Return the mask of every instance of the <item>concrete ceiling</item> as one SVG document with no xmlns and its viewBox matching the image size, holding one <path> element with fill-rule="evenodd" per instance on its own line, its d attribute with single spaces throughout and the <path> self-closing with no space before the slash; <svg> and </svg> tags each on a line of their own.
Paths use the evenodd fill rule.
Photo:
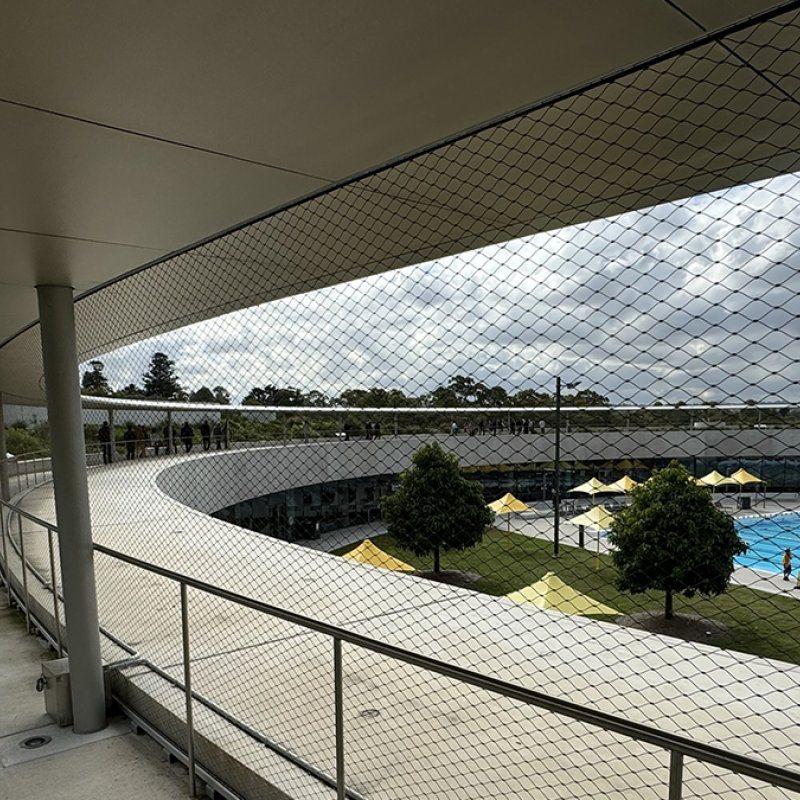
<svg viewBox="0 0 800 800">
<path fill-rule="evenodd" d="M 715 29 L 773 6 L 774 2 L 667 0 L 569 0 L 508 0 L 498 7 L 481 0 L 358 0 L 275 2 L 244 0 L 231 5 L 214 2 L 32 2 L 6 5 L 0 30 L 0 147 L 3 163 L 0 191 L 0 343 L 36 319 L 36 283 L 69 283 L 79 295 L 204 237 L 482 122 L 588 82 L 696 38 L 704 29 Z M 0 351 L 0 389 L 12 396 L 40 399 L 40 360 L 35 335 L 23 335 Z M 455 241 L 406 256 L 406 262 L 550 226 L 564 219 L 538 210 L 517 231 L 506 225 L 461 225 Z M 78 321 L 83 327 L 82 354 L 101 351 L 112 339 L 91 323 L 105 314 L 103 290 L 91 297 Z M 336 280 L 402 264 L 407 249 L 400 241 L 386 246 L 392 258 L 358 264 Z M 206 307 L 149 320 L 150 330 L 164 330 L 209 314 Z M 253 294 L 230 296 L 218 305 L 219 311 L 253 303 Z M 583 217 L 600 211 L 597 193 L 584 204 Z M 630 186 L 631 197 L 614 208 L 636 207 L 638 187 Z M 150 271 L 181 270 L 177 262 L 156 266 Z M 771 172 L 793 167 L 786 159 L 767 168 Z M 258 295 L 258 302 L 285 290 L 275 287 Z M 303 286 L 324 284 L 320 272 Z M 136 337 L 131 328 L 116 343 Z M 728 185 L 736 179 L 732 172 L 720 181 Z"/>
</svg>

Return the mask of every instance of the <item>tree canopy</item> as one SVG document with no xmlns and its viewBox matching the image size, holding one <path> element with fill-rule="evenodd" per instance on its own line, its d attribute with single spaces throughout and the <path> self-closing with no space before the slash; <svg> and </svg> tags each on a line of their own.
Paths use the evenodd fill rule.
<svg viewBox="0 0 800 800">
<path fill-rule="evenodd" d="M 202 386 L 197 390 L 189 394 L 189 402 L 206 403 L 213 403 L 217 402 L 216 398 L 211 389 L 206 386 Z"/>
<path fill-rule="evenodd" d="M 185 393 L 180 384 L 175 369 L 175 362 L 164 353 L 156 352 L 151 358 L 148 371 L 143 376 L 144 391 L 146 396 L 166 400 L 174 399 L 179 400 L 185 398 Z"/>
<path fill-rule="evenodd" d="M 94 360 L 89 362 L 90 369 L 84 372 L 82 376 L 81 387 L 82 393 L 87 395 L 106 396 L 110 396 L 112 392 L 108 380 L 104 374 L 104 363 L 98 360 Z"/>
<path fill-rule="evenodd" d="M 394 493 L 382 499 L 381 508 L 389 533 L 404 547 L 419 555 L 434 554 L 434 572 L 440 572 L 440 550 L 464 550 L 478 543 L 493 520 L 493 513 L 487 508 L 480 483 L 468 480 L 461 475 L 457 458 L 434 443 L 423 446 L 412 456 L 412 467 L 401 474 L 398 487 Z"/>
<path fill-rule="evenodd" d="M 732 517 L 715 507 L 710 490 L 696 484 L 686 469 L 675 461 L 655 474 L 651 479 L 633 490 L 631 505 L 615 515 L 608 538 L 613 547 L 612 558 L 617 570 L 617 587 L 624 592 L 639 593 L 652 589 L 665 592 L 665 618 L 673 617 L 673 595 L 678 593 L 690 598 L 695 594 L 716 595 L 725 591 L 734 568 L 734 557 L 746 551 L 746 545 L 737 535 Z"/>
</svg>

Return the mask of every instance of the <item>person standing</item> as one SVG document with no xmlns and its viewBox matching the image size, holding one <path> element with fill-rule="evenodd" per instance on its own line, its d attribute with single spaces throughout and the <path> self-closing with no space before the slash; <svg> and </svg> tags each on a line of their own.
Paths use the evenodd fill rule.
<svg viewBox="0 0 800 800">
<path fill-rule="evenodd" d="M 203 449 L 205 451 L 209 451 L 211 447 L 211 426 L 205 418 L 200 425 L 200 431 Z"/>
<path fill-rule="evenodd" d="M 135 460 L 135 455 L 136 441 L 137 435 L 132 423 L 128 423 L 126 431 L 123 434 L 123 440 L 125 444 L 126 454 L 126 460 Z"/>
<path fill-rule="evenodd" d="M 187 454 L 191 452 L 193 444 L 193 429 L 187 420 L 181 428 L 180 437 L 185 449 L 185 453 Z"/>
<path fill-rule="evenodd" d="M 786 548 L 783 555 L 783 581 L 789 581 L 792 569 L 792 556 L 790 548 Z"/>
<path fill-rule="evenodd" d="M 112 431 L 107 421 L 104 421 L 98 431 L 98 439 L 100 442 L 103 460 L 103 464 L 109 464 L 113 462 L 112 447 Z"/>
<path fill-rule="evenodd" d="M 216 450 L 222 450 L 223 432 L 221 423 L 217 422 L 214 427 L 213 432 L 216 446 Z"/>
<path fill-rule="evenodd" d="M 381 435 L 380 427 L 380 423 L 376 421 L 373 426 L 373 438 L 375 439 L 379 439 Z"/>
<path fill-rule="evenodd" d="M 147 430 L 143 425 L 139 425 L 136 429 L 136 454 L 137 458 L 145 458 L 146 454 L 146 449 L 149 443 L 149 434 Z"/>
</svg>

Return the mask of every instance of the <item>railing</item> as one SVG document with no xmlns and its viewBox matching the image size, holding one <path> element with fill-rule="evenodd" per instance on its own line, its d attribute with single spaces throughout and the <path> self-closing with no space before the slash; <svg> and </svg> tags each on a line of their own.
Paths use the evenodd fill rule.
<svg viewBox="0 0 800 800">
<path fill-rule="evenodd" d="M 180 622 L 184 670 L 183 682 L 168 677 L 185 695 L 187 737 L 185 749 L 191 795 L 195 796 L 197 770 L 193 708 L 198 701 L 214 711 L 213 705 L 192 690 L 191 651 L 187 587 L 327 636 L 332 641 L 336 774 L 331 776 L 293 756 L 293 761 L 336 788 L 338 800 L 362 800 L 361 795 L 346 785 L 344 702 L 342 676 L 342 644 L 346 643 L 498 695 L 666 750 L 670 754 L 668 800 L 679 800 L 682 796 L 684 759 L 688 757 L 791 791 L 800 792 L 800 772 L 782 767 L 622 718 L 407 650 L 213 585 L 177 572 L 141 560 L 96 543 L 93 549 L 106 556 L 174 582 L 180 587 Z M 54 645 L 62 655 L 58 592 L 56 588 L 53 537 L 58 532 L 56 526 L 1 500 L 3 578 L 11 601 L 11 578 L 6 541 L 12 542 L 6 510 L 17 516 L 20 533 L 18 553 L 22 567 L 23 598 L 28 629 L 32 628 L 27 574 L 32 574 L 52 593 L 55 630 Z M 26 560 L 21 532 L 23 517 L 47 530 L 51 575 L 50 585 Z M 225 718 L 264 743 L 264 739 L 220 708 Z M 166 673 L 154 666 L 158 673 L 166 677 Z"/>
</svg>

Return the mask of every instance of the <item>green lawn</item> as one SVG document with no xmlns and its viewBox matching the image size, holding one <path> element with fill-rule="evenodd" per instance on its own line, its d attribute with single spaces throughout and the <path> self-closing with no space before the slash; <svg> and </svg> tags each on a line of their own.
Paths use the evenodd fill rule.
<svg viewBox="0 0 800 800">
<path fill-rule="evenodd" d="M 625 614 L 663 608 L 663 593 L 653 592 L 637 595 L 621 594 L 614 586 L 615 572 L 609 556 L 600 555 L 600 568 L 596 570 L 596 556 L 592 551 L 562 545 L 559 559 L 552 558 L 552 543 L 492 529 L 476 547 L 462 553 L 442 553 L 441 568 L 475 572 L 483 577 L 471 586 L 477 591 L 492 595 L 504 595 L 538 580 L 547 572 L 552 571 L 579 592 L 587 594 Z M 727 626 L 728 632 L 712 641 L 717 646 L 800 664 L 800 590 L 794 592 L 794 597 L 769 594 L 741 587 L 730 587 L 726 593 L 714 598 L 675 596 L 674 613 L 694 614 L 715 620 Z M 420 569 L 432 569 L 432 559 L 418 557 L 399 547 L 389 535 L 383 535 L 372 539 L 383 550 Z M 352 549 L 352 545 L 335 552 L 340 553 Z M 593 546 L 587 534 L 587 546 Z"/>
</svg>

